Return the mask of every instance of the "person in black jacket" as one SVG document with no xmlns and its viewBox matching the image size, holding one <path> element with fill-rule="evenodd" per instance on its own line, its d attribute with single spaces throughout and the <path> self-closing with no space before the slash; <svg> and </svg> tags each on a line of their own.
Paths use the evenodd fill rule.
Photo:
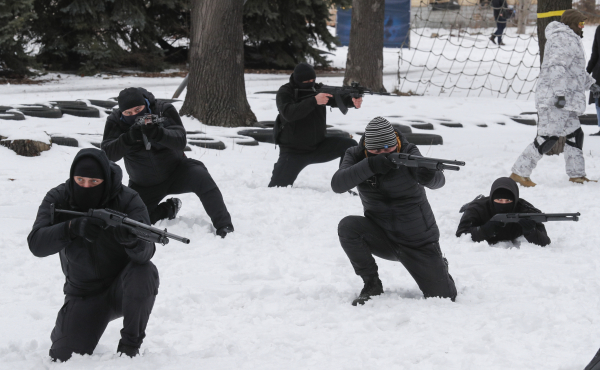
<svg viewBox="0 0 600 370">
<path fill-rule="evenodd" d="M 391 124 L 383 118 L 377 117 L 369 123 L 358 146 L 347 149 L 341 166 L 331 179 L 333 192 L 342 193 L 357 187 L 364 209 L 364 216 L 348 216 L 341 220 L 338 227 L 338 233 L 341 245 L 350 260 L 356 274 L 362 277 L 365 285 L 358 298 L 353 301 L 352 305 L 363 304 L 372 296 L 383 293 L 382 283 L 378 275 L 378 267 L 372 255 L 388 260 L 401 262 L 415 280 L 425 297 L 441 297 L 455 299 L 457 292 L 454 281 L 448 272 L 447 260 L 443 257 L 439 243 L 440 233 L 423 187 L 438 189 L 446 183 L 442 172 L 419 168 L 398 167 L 387 157 L 392 151 L 421 156 L 420 151 L 414 144 L 410 144 L 400 132 L 394 130 Z"/>
<path fill-rule="evenodd" d="M 545 226 L 532 220 L 523 219 L 516 223 L 509 223 L 505 225 L 500 222 L 490 220 L 495 214 L 504 213 L 541 213 L 541 211 L 519 197 L 519 191 L 517 183 L 509 177 L 501 177 L 493 182 L 488 198 L 481 195 L 461 208 L 461 212 L 464 212 L 455 235 L 459 237 L 464 234 L 470 234 L 473 241 L 478 242 L 487 241 L 491 246 L 501 241 L 512 241 L 523 235 L 528 242 L 542 246 L 546 246 L 551 242 L 546 232 Z"/>
<path fill-rule="evenodd" d="M 174 219 L 181 205 L 179 199 L 173 198 L 160 204 L 158 203 L 169 194 L 195 193 L 199 197 L 219 236 L 224 238 L 227 234 L 234 231 L 230 215 L 226 207 L 219 189 L 202 162 L 186 157 L 183 151 L 186 145 L 186 133 L 178 113 L 172 105 L 160 100 L 156 100 L 152 94 L 143 88 L 128 88 L 121 91 L 118 98 L 119 109 L 113 111 L 107 119 L 101 148 L 105 151 L 109 159 L 116 162 L 124 157 L 126 170 L 130 177 L 129 186 L 138 192 L 148 209 L 152 225 L 164 218 Z M 166 118 L 166 122 L 159 124 L 134 125 L 137 118 L 150 113 Z M 151 144 L 149 148 L 145 147 L 143 134 Z"/>
<path fill-rule="evenodd" d="M 491 5 L 493 10 L 494 18 L 495 22 L 496 20 L 497 30 L 491 35 L 490 39 L 495 45 L 496 43 L 495 38 L 498 37 L 498 45 L 504 46 L 505 45 L 502 41 L 502 35 L 507 23 L 507 18 L 503 15 L 507 8 L 505 0 L 492 0 Z"/>
<path fill-rule="evenodd" d="M 356 141 L 350 138 L 330 137 L 326 138 L 326 106 L 337 107 L 335 101 L 330 94 L 320 93 L 314 96 L 314 92 L 301 90 L 310 90 L 319 85 L 315 85 L 316 74 L 312 66 L 305 63 L 300 63 L 295 68 L 289 82 L 280 87 L 276 96 L 276 102 L 279 113 L 276 119 L 275 141 L 280 147 L 280 156 L 274 167 L 269 187 L 285 187 L 293 184 L 300 172 L 308 165 L 327 162 L 343 156 L 347 148 L 357 145 Z M 361 108 L 362 98 L 356 99 L 346 95 L 343 102 L 349 107 Z"/>
<path fill-rule="evenodd" d="M 53 360 L 67 361 L 73 354 L 92 354 L 102 334 L 110 321 L 123 317 L 123 327 L 117 352 L 132 357 L 137 355 L 145 335 L 145 331 L 158 290 L 159 280 L 157 268 L 150 260 L 156 251 L 153 243 L 139 240 L 124 226 L 106 228 L 104 221 L 88 217 L 80 217 L 56 213 L 52 221 L 51 206 L 62 209 L 84 212 L 90 209 L 109 208 L 128 215 L 132 219 L 149 225 L 149 218 L 147 209 L 137 193 L 121 184 L 122 172 L 117 165 L 109 161 L 104 153 L 96 149 L 83 149 L 76 156 L 71 167 L 69 180 L 48 192 L 39 208 L 33 228 L 28 237 L 29 248 L 35 257 L 47 257 L 58 253 L 66 279 L 64 286 L 65 302 L 58 314 L 55 326 L 51 334 L 52 345 L 49 353 Z"/>
<path fill-rule="evenodd" d="M 592 53 L 586 69 L 587 73 L 591 73 L 593 78 L 597 81 L 600 81 L 600 54 L 599 50 L 600 44 L 600 27 L 597 27 L 595 33 L 592 51 Z M 590 93 L 589 100 L 589 104 L 595 104 L 598 120 L 598 125 L 600 129 L 600 107 L 598 98 L 594 98 L 592 93 Z M 589 136 L 600 136 L 600 130 L 597 133 L 593 133 Z"/>
</svg>

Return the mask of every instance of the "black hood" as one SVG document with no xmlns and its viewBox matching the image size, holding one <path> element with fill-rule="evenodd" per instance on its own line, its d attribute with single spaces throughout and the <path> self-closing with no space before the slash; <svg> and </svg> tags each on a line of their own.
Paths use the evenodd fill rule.
<svg viewBox="0 0 600 370">
<path fill-rule="evenodd" d="M 102 200 L 101 205 L 105 205 L 108 201 L 117 195 L 122 190 L 122 170 L 118 165 L 110 161 L 104 152 L 98 149 L 92 148 L 87 148 L 79 151 L 75 157 L 71 165 L 69 178 L 66 182 L 67 191 L 69 196 L 71 206 L 73 206 L 72 198 L 74 181 L 73 180 L 75 164 L 84 157 L 91 157 L 97 161 L 101 166 L 104 173 L 104 181 L 106 185 Z"/>
<path fill-rule="evenodd" d="M 509 191 L 513 194 L 514 198 L 513 207 L 513 212 L 517 208 L 519 200 L 519 189 L 517 183 L 513 180 L 507 177 L 502 177 L 495 180 L 491 187 L 489 198 L 490 206 L 493 211 L 494 207 L 493 200 L 493 195 L 496 190 L 501 189 L 505 189 Z"/>
</svg>

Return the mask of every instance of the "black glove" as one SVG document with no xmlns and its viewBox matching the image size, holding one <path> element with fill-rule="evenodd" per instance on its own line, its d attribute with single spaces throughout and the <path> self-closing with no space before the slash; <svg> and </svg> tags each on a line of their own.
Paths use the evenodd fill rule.
<svg viewBox="0 0 600 370">
<path fill-rule="evenodd" d="M 487 223 L 480 227 L 481 231 L 485 234 L 486 238 L 492 238 L 496 236 L 496 235 L 504 225 L 502 222 L 496 221 L 488 221 Z"/>
<path fill-rule="evenodd" d="M 533 220 L 529 219 L 519 219 L 518 223 L 521 227 L 524 235 L 528 235 L 534 231 L 537 223 Z"/>
<path fill-rule="evenodd" d="M 133 248 L 136 243 L 138 239 L 134 234 L 130 232 L 130 227 L 123 225 L 116 225 L 114 232 L 114 238 L 119 244 L 123 244 L 127 248 Z"/>
<path fill-rule="evenodd" d="M 142 133 L 146 135 L 147 139 L 154 142 L 159 141 L 162 137 L 164 133 L 164 129 L 158 125 L 156 124 L 149 124 L 147 125 L 142 125 L 141 128 Z"/>
<path fill-rule="evenodd" d="M 427 184 L 433 180 L 437 171 L 433 170 L 430 170 L 426 168 L 418 168 L 417 171 L 417 176 L 418 182 L 423 184 Z"/>
<path fill-rule="evenodd" d="M 599 85 L 594 83 L 590 87 L 590 92 L 593 98 L 600 98 L 600 87 Z"/>
<path fill-rule="evenodd" d="M 89 217 L 80 217 L 70 221 L 69 228 L 69 233 L 72 239 L 76 237 L 82 237 L 91 242 L 95 241 L 106 225 L 104 221 L 100 219 Z"/>
<path fill-rule="evenodd" d="M 216 232 L 217 235 L 221 236 L 221 238 L 225 238 L 228 233 L 232 233 L 234 230 L 233 226 L 231 225 L 230 225 L 223 227 L 219 228 Z"/>
<path fill-rule="evenodd" d="M 129 130 L 129 131 L 123 134 L 125 143 L 130 146 L 135 144 L 139 141 L 143 141 L 142 131 L 140 125 L 132 125 Z"/>
<path fill-rule="evenodd" d="M 560 109 L 564 108 L 566 104 L 566 100 L 564 96 L 556 96 L 555 98 L 556 100 L 554 106 Z"/>
<path fill-rule="evenodd" d="M 391 161 L 387 158 L 388 154 L 380 154 L 372 157 L 368 157 L 368 163 L 370 168 L 373 173 L 378 174 L 386 174 L 392 169 L 397 169 L 398 165 Z"/>
</svg>

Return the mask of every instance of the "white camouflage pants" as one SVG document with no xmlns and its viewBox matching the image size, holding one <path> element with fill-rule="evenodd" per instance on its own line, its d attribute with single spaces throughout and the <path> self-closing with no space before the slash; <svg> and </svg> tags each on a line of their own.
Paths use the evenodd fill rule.
<svg viewBox="0 0 600 370">
<path fill-rule="evenodd" d="M 576 113 L 571 111 L 566 111 L 556 108 L 540 108 L 538 111 L 539 118 L 538 127 L 538 135 L 535 139 L 539 145 L 543 144 L 546 140 L 541 136 L 567 136 L 580 128 L 580 122 Z M 538 150 L 533 142 L 526 147 L 526 148 L 512 167 L 512 172 L 523 177 L 529 177 L 539 161 L 543 156 Z M 564 147 L 564 153 L 566 168 L 566 172 L 569 177 L 582 177 L 586 175 L 585 170 L 585 163 L 582 150 L 567 144 Z M 575 142 L 573 138 L 568 141 Z"/>
</svg>

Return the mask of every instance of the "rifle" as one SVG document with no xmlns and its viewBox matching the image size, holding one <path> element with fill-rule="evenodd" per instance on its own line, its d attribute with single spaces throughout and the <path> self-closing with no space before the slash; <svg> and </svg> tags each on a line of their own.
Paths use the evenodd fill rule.
<svg viewBox="0 0 600 370">
<path fill-rule="evenodd" d="M 521 219 L 529 219 L 539 223 L 547 222 L 552 221 L 579 221 L 580 212 L 575 213 L 513 213 L 497 214 L 492 217 L 489 221 L 498 221 L 504 223 L 517 223 Z"/>
<path fill-rule="evenodd" d="M 310 94 L 301 98 L 301 100 L 306 98 L 313 97 L 320 93 L 326 93 L 332 95 L 336 102 L 337 106 L 344 115 L 346 115 L 348 111 L 348 107 L 343 103 L 342 95 L 349 95 L 353 98 L 359 98 L 366 94 L 374 95 L 390 95 L 390 93 L 381 93 L 375 92 L 365 87 L 360 86 L 358 82 L 352 82 L 350 86 L 330 86 L 318 84 L 311 89 L 296 89 L 296 96 L 298 91 L 305 91 L 312 92 L 315 94 Z"/>
<path fill-rule="evenodd" d="M 448 170 L 458 171 L 461 169 L 457 166 L 464 166 L 466 162 L 424 157 L 402 153 L 392 153 L 387 157 L 393 162 L 399 165 L 403 165 L 407 167 L 413 167 L 418 168 L 418 167 L 441 171 Z"/>
<path fill-rule="evenodd" d="M 190 239 L 173 234 L 168 233 L 166 227 L 164 231 L 128 218 L 126 214 L 108 209 L 91 209 L 86 213 L 67 210 L 55 209 L 55 205 L 53 203 L 50 205 L 51 209 L 51 224 L 54 224 L 54 213 L 61 213 L 79 216 L 84 216 L 91 217 L 103 220 L 107 224 L 107 228 L 111 226 L 123 225 L 127 227 L 132 234 L 136 235 L 137 238 L 148 242 L 156 243 L 160 243 L 164 245 L 169 243 L 169 238 L 186 244 L 190 243 Z"/>
<path fill-rule="evenodd" d="M 136 118 L 134 125 L 139 127 L 140 130 L 143 125 L 150 124 L 154 124 L 161 125 L 166 121 L 166 117 L 160 117 L 154 114 L 144 114 L 146 115 Z M 144 145 L 147 151 L 151 149 L 151 144 L 148 140 L 146 135 L 142 134 Z"/>
</svg>

